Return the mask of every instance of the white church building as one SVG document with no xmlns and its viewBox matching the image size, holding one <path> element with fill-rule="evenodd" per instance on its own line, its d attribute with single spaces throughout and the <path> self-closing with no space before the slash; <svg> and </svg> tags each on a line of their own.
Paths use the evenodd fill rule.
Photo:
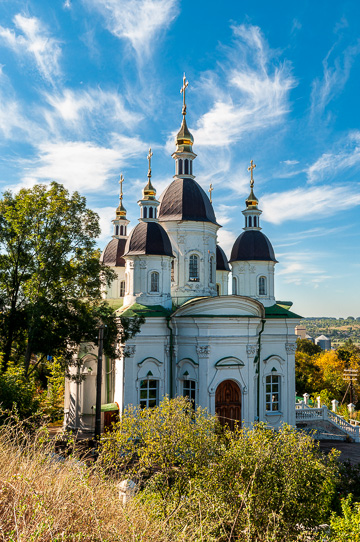
<svg viewBox="0 0 360 542">
<path fill-rule="evenodd" d="M 186 122 L 185 89 L 187 85 L 184 78 L 182 121 L 176 140 L 174 179 L 158 199 L 151 178 L 151 150 L 149 154 L 148 181 L 138 202 L 140 209 L 139 222 L 128 235 L 128 222 L 123 204 L 122 177 L 120 200 L 113 223 L 114 232 L 101 257 L 103 263 L 115 271 L 117 277 L 105 294 L 118 316 L 144 315 L 145 319 L 139 333 L 121 347 L 118 359 L 103 359 L 102 398 L 105 427 L 109 421 L 109 411 L 113 419 L 129 405 L 148 407 L 156 406 L 166 394 L 171 397 L 184 395 L 232 427 L 236 421 L 247 426 L 260 420 L 276 428 L 285 422 L 295 426 L 295 360 L 296 340 L 295 329 L 301 317 L 290 311 L 291 303 L 276 301 L 274 289 L 274 272 L 277 261 L 270 241 L 261 231 L 258 201 L 253 190 L 253 161 L 250 166 L 250 193 L 244 211 L 244 228 L 233 245 L 229 262 L 217 241 L 218 222 L 210 199 L 195 179 L 193 139 Z M 81 382 L 67 380 L 65 396 L 65 423 L 67 427 L 88 431 L 94 430 L 95 419 L 97 350 L 81 354 L 82 367 L 75 369 L 87 377 Z"/>
</svg>

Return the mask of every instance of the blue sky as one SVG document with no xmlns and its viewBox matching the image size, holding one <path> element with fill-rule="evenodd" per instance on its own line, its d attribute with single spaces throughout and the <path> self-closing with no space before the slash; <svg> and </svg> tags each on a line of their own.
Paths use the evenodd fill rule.
<svg viewBox="0 0 360 542">
<path fill-rule="evenodd" d="M 124 174 L 124 202 L 133 228 L 140 213 L 137 203 L 147 179 L 147 153 L 150 145 L 154 153 L 152 162 L 153 182 L 158 194 L 172 181 L 174 137 L 181 123 L 181 88 L 183 71 L 189 80 L 187 95 L 187 123 L 195 139 L 194 150 L 198 156 L 194 165 L 197 181 L 207 190 L 211 181 L 214 187 L 213 200 L 218 221 L 223 225 L 219 232 L 219 242 L 229 256 L 232 244 L 242 230 L 244 201 L 249 191 L 248 165 L 251 158 L 257 165 L 255 172 L 255 192 L 261 203 L 263 232 L 272 240 L 279 263 L 276 267 L 276 299 L 294 301 L 293 309 L 304 316 L 360 316 L 360 212 L 360 92 L 360 2 L 338 0 L 293 2 L 260 0 L 216 2 L 212 0 L 72 0 L 34 1 L 0 0 L 0 191 L 56 180 L 71 190 L 79 190 L 101 217 L 102 235 L 99 243 L 102 248 L 111 236 L 111 223 L 118 200 L 118 174 Z"/>
</svg>

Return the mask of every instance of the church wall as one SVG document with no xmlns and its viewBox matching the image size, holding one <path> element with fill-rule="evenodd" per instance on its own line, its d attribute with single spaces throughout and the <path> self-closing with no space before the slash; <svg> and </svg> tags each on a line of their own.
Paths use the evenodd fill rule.
<svg viewBox="0 0 360 542">
<path fill-rule="evenodd" d="M 260 261 L 235 261 L 230 264 L 232 268 L 232 276 L 237 278 L 237 295 L 245 295 L 256 298 L 265 306 L 271 306 L 275 303 L 274 288 L 274 269 L 275 263 L 271 261 L 262 262 Z M 259 278 L 262 276 L 266 277 L 267 283 L 266 295 L 259 295 Z"/>
<path fill-rule="evenodd" d="M 126 264 L 125 268 L 126 286 L 126 290 L 124 300 L 124 306 L 128 306 L 137 303 L 145 305 L 161 305 L 166 308 L 171 308 L 172 306 L 170 279 L 172 257 L 166 256 L 147 255 L 145 256 L 125 256 Z M 159 275 L 159 293 L 151 292 L 151 273 L 156 271 Z"/>
<path fill-rule="evenodd" d="M 227 271 L 218 271 L 217 269 L 216 274 L 216 283 L 220 285 L 220 295 L 228 295 L 228 289 L 229 277 L 230 273 Z"/>
<path fill-rule="evenodd" d="M 110 287 L 106 287 L 106 296 L 104 296 L 108 299 L 119 299 L 120 297 L 120 282 L 124 280 L 125 280 L 125 267 L 121 267 L 117 266 L 118 267 L 111 267 L 109 268 L 116 272 L 116 276 L 115 280 L 111 283 Z"/>
<path fill-rule="evenodd" d="M 167 232 L 171 241 L 175 257 L 174 264 L 174 280 L 171 284 L 171 294 L 175 304 L 181 304 L 192 297 L 205 296 L 216 296 L 216 233 L 218 229 L 217 225 L 208 222 L 178 221 L 162 221 L 161 224 Z M 189 259 L 192 254 L 198 255 L 200 260 L 199 282 L 189 281 Z M 213 257 L 214 266 L 213 273 L 213 283 L 209 282 L 210 268 L 210 258 Z"/>
</svg>

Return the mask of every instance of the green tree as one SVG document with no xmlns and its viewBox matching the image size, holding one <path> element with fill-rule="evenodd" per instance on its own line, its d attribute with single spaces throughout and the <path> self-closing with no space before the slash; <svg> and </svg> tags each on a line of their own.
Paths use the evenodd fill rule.
<svg viewBox="0 0 360 542">
<path fill-rule="evenodd" d="M 322 351 L 321 347 L 315 344 L 311 341 L 307 339 L 297 339 L 297 352 L 301 352 L 311 356 L 322 352 Z"/>
<path fill-rule="evenodd" d="M 0 348 L 4 353 L 2 369 L 5 373 L 15 347 L 23 352 L 24 375 L 28 375 L 32 354 L 37 355 L 37 364 L 48 355 L 56 356 L 66 365 L 71 359 L 75 348 L 81 341 L 96 342 L 99 321 L 107 324 L 107 336 L 104 347 L 106 353 L 112 353 L 117 330 L 111 308 L 101 299 L 101 289 L 105 283 L 110 283 L 114 273 L 99 262 L 100 253 L 96 248 L 96 239 L 100 232 L 98 215 L 86 207 L 86 200 L 75 191 L 72 195 L 61 185 L 53 182 L 50 186 L 38 185 L 30 189 L 22 189 L 16 194 L 5 192 L 0 202 Z"/>
</svg>

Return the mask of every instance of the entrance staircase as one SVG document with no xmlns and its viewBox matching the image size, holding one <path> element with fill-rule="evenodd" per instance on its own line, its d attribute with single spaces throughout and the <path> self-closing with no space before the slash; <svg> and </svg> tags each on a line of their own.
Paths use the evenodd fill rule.
<svg viewBox="0 0 360 542">
<path fill-rule="evenodd" d="M 312 433 L 314 437 L 319 440 L 350 440 L 353 442 L 360 443 L 360 426 L 359 422 L 349 423 L 341 416 L 330 410 L 325 406 L 318 408 L 312 408 L 302 403 L 296 405 L 296 426 L 300 429 L 306 430 Z"/>
</svg>

